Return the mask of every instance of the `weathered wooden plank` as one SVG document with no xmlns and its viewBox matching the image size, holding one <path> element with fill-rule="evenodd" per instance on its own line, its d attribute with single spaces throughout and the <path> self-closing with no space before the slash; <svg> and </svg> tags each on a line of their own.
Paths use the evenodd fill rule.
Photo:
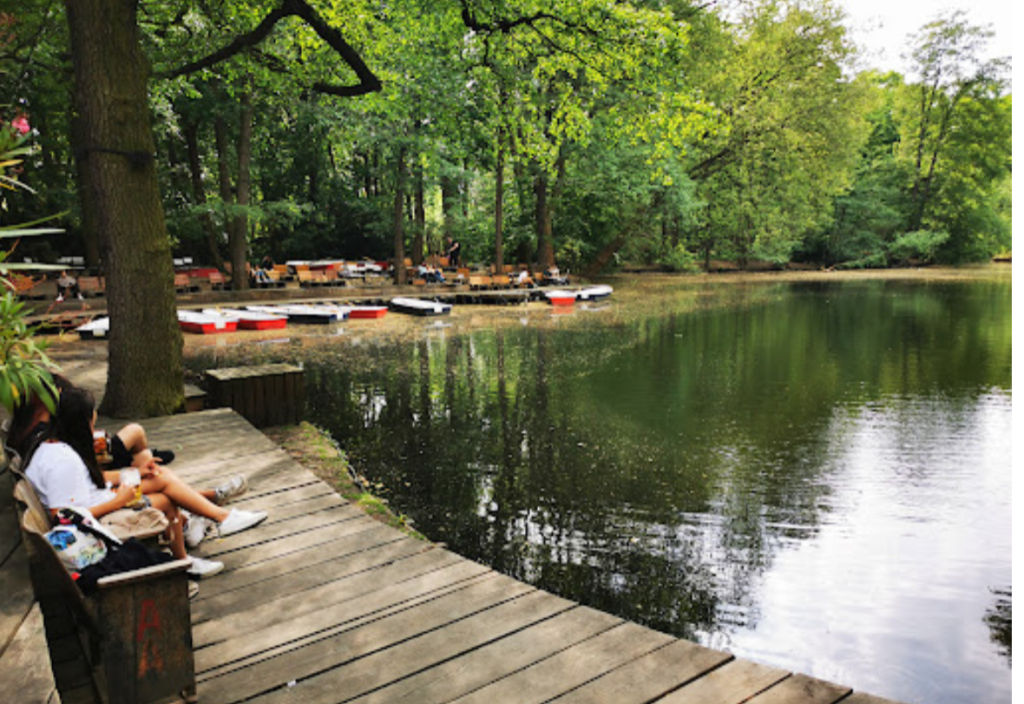
<svg viewBox="0 0 1024 704">
<path fill-rule="evenodd" d="M 326 550 L 319 544 L 282 555 L 272 560 L 244 566 L 205 582 L 192 607 L 193 623 L 244 608 L 251 600 L 251 593 L 256 590 L 266 599 L 273 599 L 280 595 L 303 590 L 352 574 L 373 569 L 419 553 L 427 548 L 383 526 L 379 526 L 353 535 L 345 536 L 344 544 L 332 550 Z"/>
<path fill-rule="evenodd" d="M 28 613 L 10 644 L 0 658 L 0 683 L 4 683 L 5 696 L 16 696 L 16 701 L 20 704 L 47 704 L 56 690 L 49 660 L 46 656 L 46 642 L 42 617 L 38 605 L 34 605 Z"/>
<path fill-rule="evenodd" d="M 328 671 L 298 681 L 294 687 L 269 693 L 255 700 L 261 704 L 285 704 L 290 701 L 300 701 L 304 704 L 325 704 L 338 701 L 337 692 L 344 692 L 347 696 L 370 693 L 377 689 L 401 683 L 402 678 L 415 673 L 428 677 L 434 666 L 447 664 L 505 636 L 544 621 L 571 608 L 572 604 L 542 591 L 534 592 L 456 622 L 442 629 L 429 632 Z M 404 701 L 426 704 L 432 700 L 417 691 Z"/>
<path fill-rule="evenodd" d="M 628 663 L 554 700 L 559 704 L 630 704 L 636 702 L 650 702 L 732 659 L 732 654 L 713 650 L 682 640 L 676 640 L 666 646 Z"/>
<path fill-rule="evenodd" d="M 740 704 L 789 676 L 787 672 L 779 669 L 743 660 L 734 660 L 658 700 L 658 704 Z"/>
<path fill-rule="evenodd" d="M 663 646 L 672 641 L 671 637 L 632 623 L 624 623 L 576 645 L 534 665 L 504 678 L 453 701 L 463 704 L 514 700 L 519 704 L 540 704 L 598 677 L 621 665 Z"/>
<path fill-rule="evenodd" d="M 354 574 L 345 574 L 331 581 L 306 589 L 293 589 L 286 592 L 274 592 L 268 597 L 262 585 L 248 590 L 251 596 L 243 610 L 226 611 L 218 608 L 216 618 L 194 625 L 193 633 L 197 646 L 206 646 L 267 628 L 276 624 L 294 620 L 333 605 L 358 599 L 383 590 L 373 589 L 384 584 L 403 590 L 423 590 L 427 587 L 418 580 L 423 574 L 438 572 L 431 579 L 441 579 L 445 585 L 459 580 L 460 571 L 452 572 L 443 568 L 467 565 L 472 566 L 466 571 L 471 575 L 483 574 L 487 568 L 461 559 L 448 551 L 435 550 L 413 555 L 396 563 Z M 366 607 L 366 602 L 345 604 L 346 618 L 361 616 L 355 609 Z M 311 632 L 323 627 L 327 621 L 311 622 Z M 292 622 L 287 630 L 294 630 Z"/>
<path fill-rule="evenodd" d="M 852 689 L 800 674 L 796 674 L 783 680 L 764 692 L 749 700 L 751 704 L 789 704 L 797 702 L 801 704 L 834 704 L 850 694 Z"/>
<path fill-rule="evenodd" d="M 395 702 L 422 704 L 446 702 L 485 686 L 510 673 L 527 667 L 573 645 L 621 624 L 621 619 L 584 607 L 573 607 L 571 602 L 543 602 L 549 610 L 561 605 L 572 607 L 503 637 L 505 630 L 491 628 L 487 631 L 497 639 L 437 665 L 438 655 L 447 654 L 444 643 L 452 640 L 452 627 L 397 646 L 380 656 L 389 658 L 387 668 L 374 655 L 345 667 L 344 680 L 336 683 L 347 691 L 366 691 L 351 704 L 388 704 Z M 477 638 L 486 634 L 480 622 L 489 617 L 491 612 L 468 620 L 466 626 L 476 626 Z M 313 687 L 304 682 L 302 694 L 309 696 Z"/>
<path fill-rule="evenodd" d="M 279 654 L 254 666 L 231 672 L 219 677 L 199 681 L 199 699 L 227 704 L 253 697 L 279 687 L 292 680 L 304 679 L 393 645 L 397 642 L 426 633 L 532 591 L 532 587 L 498 576 L 494 576 L 411 609 L 405 610 L 289 651 Z"/>
<path fill-rule="evenodd" d="M 291 619 L 275 618 L 264 627 L 253 629 L 238 628 L 238 623 L 233 624 L 238 635 L 205 648 L 196 653 L 197 669 L 205 674 L 218 674 L 243 666 L 251 657 L 261 661 L 268 654 L 298 647 L 311 640 L 319 640 L 331 632 L 340 632 L 398 611 L 411 608 L 449 593 L 466 588 L 472 580 L 484 578 L 487 570 L 464 560 L 440 569 L 435 569 L 424 574 L 378 590 L 367 591 L 364 584 L 362 596 L 347 590 L 340 601 L 323 600 L 310 609 L 301 610 Z M 218 620 L 209 623 L 214 626 L 222 621 Z"/>
<path fill-rule="evenodd" d="M 196 554 L 205 557 L 213 557 L 254 545 L 274 541 L 289 536 L 321 529 L 329 525 L 346 521 L 373 522 L 362 510 L 350 504 L 345 504 L 311 514 L 304 514 L 275 522 L 268 521 L 251 529 L 222 538 L 207 539 L 197 549 Z"/>
<path fill-rule="evenodd" d="M 842 704 L 900 704 L 892 700 L 879 697 L 864 693 L 854 692 L 851 696 L 846 699 L 842 700 Z"/>
</svg>

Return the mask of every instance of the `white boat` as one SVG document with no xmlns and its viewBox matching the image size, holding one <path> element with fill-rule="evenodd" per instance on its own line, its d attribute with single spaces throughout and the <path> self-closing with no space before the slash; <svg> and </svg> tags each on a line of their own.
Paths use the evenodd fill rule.
<svg viewBox="0 0 1024 704">
<path fill-rule="evenodd" d="M 433 301 L 428 301 L 414 298 L 398 297 L 391 300 L 389 306 L 392 310 L 412 315 L 425 316 L 445 315 L 451 313 L 452 305 Z"/>
<path fill-rule="evenodd" d="M 609 297 L 613 291 L 613 287 L 606 285 L 596 285 L 576 291 L 577 300 L 584 301 L 594 301 L 603 299 Z"/>
<path fill-rule="evenodd" d="M 224 332 L 234 332 L 237 328 L 238 320 L 219 313 L 210 314 L 191 310 L 177 310 L 179 325 L 183 331 L 200 334 L 208 334 Z"/>
<path fill-rule="evenodd" d="M 339 316 L 336 312 L 307 305 L 294 304 L 277 306 L 255 305 L 246 306 L 246 310 L 275 315 L 285 315 L 290 323 L 327 324 L 337 322 Z"/>
<path fill-rule="evenodd" d="M 335 313 L 339 321 L 347 320 L 350 316 L 351 311 L 351 307 L 332 303 L 322 303 L 320 304 L 309 304 L 311 308 L 323 310 Z"/>
<path fill-rule="evenodd" d="M 220 308 L 216 309 L 203 309 L 204 314 L 220 314 L 236 320 L 240 329 L 251 330 L 280 329 L 285 327 L 287 322 L 287 316 L 280 314 L 272 314 L 241 309 Z"/>
<path fill-rule="evenodd" d="M 81 340 L 102 339 L 107 338 L 109 334 L 110 321 L 109 317 L 101 317 L 88 322 L 74 329 L 80 336 Z"/>
</svg>

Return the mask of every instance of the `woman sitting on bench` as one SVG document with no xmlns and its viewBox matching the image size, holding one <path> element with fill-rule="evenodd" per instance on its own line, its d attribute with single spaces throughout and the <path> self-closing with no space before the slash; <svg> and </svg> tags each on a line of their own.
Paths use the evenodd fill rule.
<svg viewBox="0 0 1024 704">
<path fill-rule="evenodd" d="M 87 390 L 71 387 L 61 391 L 56 418 L 51 421 L 47 438 L 36 448 L 24 472 L 45 506 L 53 513 L 64 506 L 87 509 L 97 518 L 137 503 L 136 489 L 121 482 L 121 471 L 100 471 L 93 444 L 93 433 L 96 415 L 94 397 Z M 213 490 L 198 492 L 169 470 L 151 462 L 141 468 L 141 492 L 145 501 L 165 514 L 170 522 L 169 539 L 171 552 L 177 560 L 187 558 L 180 514 L 180 508 L 217 522 L 222 537 L 243 531 L 260 523 L 267 518 L 266 513 L 221 508 L 210 500 L 216 495 Z M 190 573 L 193 577 L 212 576 L 223 569 L 223 563 L 193 557 Z"/>
</svg>

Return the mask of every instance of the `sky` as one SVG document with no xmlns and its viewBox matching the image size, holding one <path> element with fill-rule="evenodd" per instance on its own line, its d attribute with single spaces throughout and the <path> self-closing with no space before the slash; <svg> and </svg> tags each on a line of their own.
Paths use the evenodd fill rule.
<svg viewBox="0 0 1024 704">
<path fill-rule="evenodd" d="M 907 36 L 918 31 L 945 10 L 964 9 L 971 24 L 980 26 L 991 25 L 996 33 L 990 43 L 991 57 L 1012 55 L 1011 23 L 1011 1 L 1005 0 L 911 0 L 834 0 L 847 10 L 854 40 L 864 48 L 866 56 L 864 62 L 869 67 L 907 73 L 907 64 L 901 58 L 907 47 Z"/>
</svg>

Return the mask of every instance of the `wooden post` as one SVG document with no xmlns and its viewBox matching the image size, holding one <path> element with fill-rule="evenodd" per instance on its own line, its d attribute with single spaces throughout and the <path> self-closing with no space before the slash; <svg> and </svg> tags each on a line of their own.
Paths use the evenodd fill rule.
<svg viewBox="0 0 1024 704">
<path fill-rule="evenodd" d="M 286 364 L 270 364 L 259 366 L 208 370 L 206 374 L 213 407 L 231 407 L 256 427 L 299 423 L 303 417 L 304 401 L 303 368 Z"/>
</svg>

